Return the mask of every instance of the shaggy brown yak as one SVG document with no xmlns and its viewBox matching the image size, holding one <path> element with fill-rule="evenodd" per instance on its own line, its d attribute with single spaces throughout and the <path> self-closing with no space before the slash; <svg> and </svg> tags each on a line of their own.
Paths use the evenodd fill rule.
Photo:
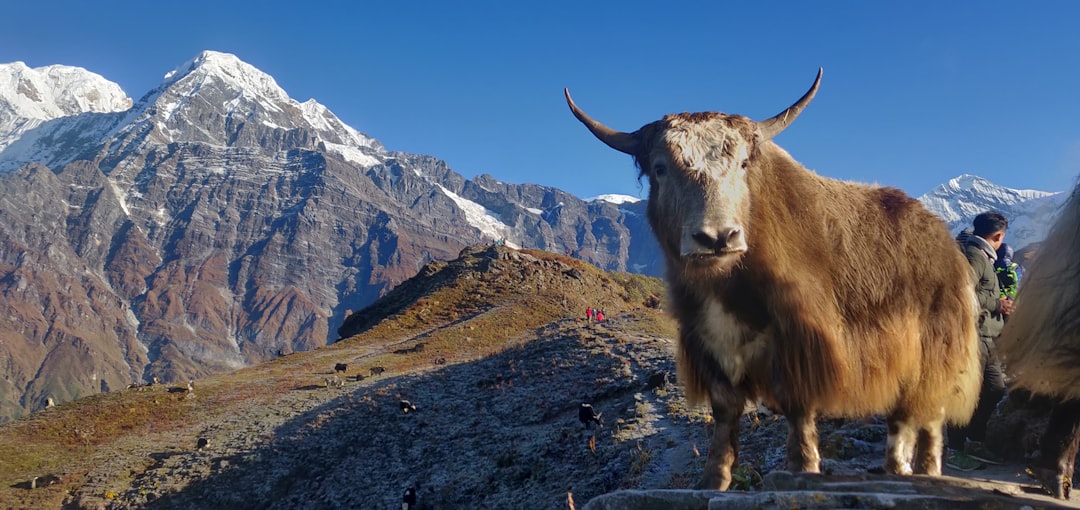
<svg viewBox="0 0 1080 510">
<path fill-rule="evenodd" d="M 1031 471 L 1052 495 L 1068 500 L 1077 452 L 1080 442 L 1080 185 L 1072 194 L 1029 268 L 1025 273 L 1016 300 L 1016 306 L 997 341 L 997 351 L 1006 363 L 1006 370 L 1013 379 L 1012 389 L 1021 388 L 1060 399 L 1053 408 L 1047 428 L 1040 440 L 1040 452 L 1031 462 Z"/>
<path fill-rule="evenodd" d="M 843 417 L 885 414 L 890 425 L 885 466 L 890 473 L 940 474 L 943 423 L 966 424 L 976 403 L 981 379 L 971 270 L 942 221 L 899 190 L 830 180 L 807 170 L 771 140 L 799 114 L 817 92 L 821 71 L 810 90 L 787 110 L 764 122 L 715 112 L 671 114 L 632 133 L 617 132 L 588 117 L 565 92 L 571 111 L 595 136 L 614 149 L 631 155 L 649 183 L 648 218 L 665 256 L 670 305 L 680 325 L 677 359 L 680 381 L 692 402 L 710 402 L 716 426 L 701 487 L 726 490 L 738 456 L 738 419 L 747 399 L 760 399 L 788 418 L 787 467 L 794 471 L 819 471 L 816 422 L 818 415 Z"/>
</svg>

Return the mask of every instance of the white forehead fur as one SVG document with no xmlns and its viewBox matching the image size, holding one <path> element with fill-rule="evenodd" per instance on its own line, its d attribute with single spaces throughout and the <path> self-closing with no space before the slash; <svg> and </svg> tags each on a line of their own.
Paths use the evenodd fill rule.
<svg viewBox="0 0 1080 510">
<path fill-rule="evenodd" d="M 720 119 L 712 119 L 702 122 L 688 122 L 681 119 L 673 119 L 669 128 L 663 132 L 662 139 L 666 146 L 671 148 L 674 152 L 671 156 L 686 164 L 688 169 L 704 173 L 712 179 L 721 179 L 732 170 L 739 170 L 738 174 L 742 173 L 741 164 L 748 156 L 748 143 L 739 132 L 727 126 Z"/>
</svg>

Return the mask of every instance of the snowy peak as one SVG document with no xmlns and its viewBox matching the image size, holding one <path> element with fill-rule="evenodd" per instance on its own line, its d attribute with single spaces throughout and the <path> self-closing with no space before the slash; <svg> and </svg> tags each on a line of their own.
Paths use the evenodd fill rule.
<svg viewBox="0 0 1080 510">
<path fill-rule="evenodd" d="M 198 56 L 164 75 L 164 88 L 169 88 L 180 82 L 189 82 L 189 90 L 194 91 L 216 80 L 229 88 L 253 96 L 258 96 L 275 101 L 289 101 L 287 93 L 279 87 L 271 76 L 244 62 L 234 55 L 215 51 L 205 50 Z"/>
<path fill-rule="evenodd" d="M 118 86 L 97 75 L 78 68 L 58 65 L 31 71 L 22 62 L 0 66 L 0 172 L 11 171 L 33 161 L 55 168 L 77 159 L 109 159 L 109 153 L 178 142 L 256 150 L 269 156 L 298 148 L 327 151 L 356 166 L 367 168 L 382 163 L 389 156 L 379 142 L 346 125 L 324 106 L 313 100 L 300 103 L 289 96 L 271 76 L 230 54 L 206 50 L 165 75 L 161 84 L 148 92 L 134 105 Z"/>
<path fill-rule="evenodd" d="M 955 234 L 965 227 L 970 226 L 975 216 L 986 211 L 993 210 L 1003 213 L 1008 219 L 1010 224 L 1006 241 L 1016 249 L 1041 241 L 1056 217 L 1065 197 L 1065 193 L 1011 188 L 997 185 L 976 175 L 964 174 L 950 180 L 918 198 L 926 207 L 946 221 Z"/>
<path fill-rule="evenodd" d="M 1007 209 L 1019 203 L 1051 196 L 1058 193 L 1033 190 L 1019 190 L 996 185 L 985 179 L 974 175 L 963 174 L 946 182 L 919 198 L 923 203 L 935 205 L 934 210 L 948 222 L 976 215 L 981 212 L 992 209 Z"/>
<path fill-rule="evenodd" d="M 8 64 L 0 64 L 0 152 L 15 142 L 25 133 L 50 120 L 87 113 L 107 113 L 128 110 L 132 105 L 132 101 L 117 84 L 82 68 L 59 65 L 31 68 L 21 61 Z"/>
<path fill-rule="evenodd" d="M 222 146 L 247 146 L 267 139 L 290 138 L 281 134 L 266 136 L 253 134 L 259 130 L 293 131 L 298 130 L 310 132 L 301 144 L 316 148 L 320 142 L 328 149 L 361 166 L 370 166 L 379 162 L 378 155 L 384 152 L 380 144 L 345 124 L 324 106 L 311 99 L 302 104 L 290 97 L 271 76 L 231 54 L 205 50 L 198 56 L 166 74 L 162 84 L 140 101 L 140 114 L 123 128 L 121 133 L 140 131 L 139 127 L 150 123 L 154 128 L 152 138 L 159 143 L 170 143 L 176 141 L 197 141 Z"/>
<path fill-rule="evenodd" d="M 586 202 L 602 201 L 618 205 L 626 203 L 636 203 L 641 201 L 641 199 L 633 196 L 620 194 L 604 194 L 583 200 Z"/>
<path fill-rule="evenodd" d="M 0 112 L 11 109 L 4 113 L 28 119 L 47 120 L 89 112 L 109 112 L 124 111 L 131 107 L 132 101 L 116 83 L 107 80 L 99 75 L 78 67 L 55 65 L 37 68 L 31 68 L 21 61 L 8 64 L 0 64 L 0 102 L 8 108 L 0 108 Z"/>
</svg>

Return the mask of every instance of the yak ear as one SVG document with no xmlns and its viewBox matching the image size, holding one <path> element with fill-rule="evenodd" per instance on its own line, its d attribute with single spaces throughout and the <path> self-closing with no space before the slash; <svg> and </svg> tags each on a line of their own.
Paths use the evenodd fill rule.
<svg viewBox="0 0 1080 510">
<path fill-rule="evenodd" d="M 615 150 L 632 155 L 636 155 L 639 151 L 640 145 L 640 141 L 635 134 L 616 131 L 593 119 L 580 109 L 573 101 L 567 88 L 564 88 L 564 94 L 567 102 L 574 116 L 581 122 L 600 140 Z"/>
<path fill-rule="evenodd" d="M 758 129 L 764 140 L 770 140 L 789 126 L 814 97 L 818 89 L 821 80 L 823 69 L 819 67 L 816 78 L 809 90 L 798 100 L 793 104 L 782 112 L 771 118 L 757 123 Z"/>
</svg>

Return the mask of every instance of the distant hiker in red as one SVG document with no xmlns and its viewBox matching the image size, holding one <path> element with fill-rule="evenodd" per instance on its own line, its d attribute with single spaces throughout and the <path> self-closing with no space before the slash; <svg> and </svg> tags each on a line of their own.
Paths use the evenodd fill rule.
<svg viewBox="0 0 1080 510">
<path fill-rule="evenodd" d="M 601 323 L 604 319 L 604 314 L 602 310 L 596 312 L 596 321 Z"/>
<path fill-rule="evenodd" d="M 588 307 L 586 311 L 587 322 L 591 322 L 594 316 L 594 312 L 593 308 L 589 307 Z"/>
</svg>

